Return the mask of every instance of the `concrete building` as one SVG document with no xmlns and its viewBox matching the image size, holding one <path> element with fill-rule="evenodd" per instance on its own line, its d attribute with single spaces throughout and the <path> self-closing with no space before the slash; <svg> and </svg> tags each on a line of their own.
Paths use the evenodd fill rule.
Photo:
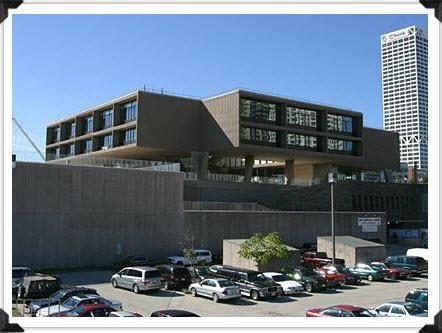
<svg viewBox="0 0 442 333">
<path fill-rule="evenodd" d="M 399 168 L 398 136 L 394 133 L 363 127 L 363 116 L 360 112 L 324 105 L 316 104 L 243 90 L 237 90 L 202 100 L 141 91 L 137 91 L 53 123 L 47 127 L 47 140 L 46 155 L 48 161 L 73 160 L 86 156 L 179 162 L 186 178 L 207 179 L 218 177 L 246 182 L 282 182 L 290 184 L 325 181 L 327 174 L 332 171 L 344 178 L 360 179 L 366 171 L 379 171 Z"/>
<path fill-rule="evenodd" d="M 384 126 L 385 130 L 399 133 L 400 143 L 400 161 L 408 164 L 409 169 L 415 166 L 420 169 L 428 169 L 428 37 L 425 31 L 414 26 L 381 35 L 382 61 L 383 104 Z"/>
<path fill-rule="evenodd" d="M 386 247 L 385 245 L 349 236 L 337 236 L 335 239 L 335 248 L 336 258 L 344 259 L 346 267 L 352 267 L 360 263 L 368 264 L 374 261 L 382 261 L 386 256 Z M 332 243 L 332 237 L 328 236 L 324 237 L 318 237 L 317 244 L 319 252 L 325 252 L 330 257 L 332 257 L 333 248 Z"/>
</svg>

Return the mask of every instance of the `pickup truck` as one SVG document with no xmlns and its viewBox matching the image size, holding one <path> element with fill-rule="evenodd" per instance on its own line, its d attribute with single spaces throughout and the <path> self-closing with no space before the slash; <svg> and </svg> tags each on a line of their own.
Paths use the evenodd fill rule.
<svg viewBox="0 0 442 333">
<path fill-rule="evenodd" d="M 332 259 L 328 257 L 327 256 L 325 252 L 317 252 L 309 251 L 304 253 L 302 257 L 302 261 L 306 264 L 315 267 L 320 267 L 332 263 Z"/>
</svg>

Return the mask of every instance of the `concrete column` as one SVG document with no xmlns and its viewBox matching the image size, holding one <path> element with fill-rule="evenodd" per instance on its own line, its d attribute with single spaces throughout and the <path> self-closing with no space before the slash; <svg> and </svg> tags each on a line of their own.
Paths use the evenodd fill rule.
<svg viewBox="0 0 442 333">
<path fill-rule="evenodd" d="M 198 180 L 204 180 L 207 178 L 208 170 L 208 164 L 209 156 L 208 152 L 192 152 L 191 154 L 192 162 L 194 166 L 195 173 Z"/>
<path fill-rule="evenodd" d="M 245 155 L 245 167 L 244 178 L 244 182 L 248 182 L 247 183 L 251 182 L 252 177 L 253 173 L 254 158 L 255 157 L 251 155 L 247 155 L 246 157 Z"/>
<path fill-rule="evenodd" d="M 290 159 L 292 160 L 286 160 L 285 163 L 285 175 L 287 178 L 287 185 L 292 185 L 294 184 L 295 174 L 295 163 L 294 159 Z"/>
</svg>

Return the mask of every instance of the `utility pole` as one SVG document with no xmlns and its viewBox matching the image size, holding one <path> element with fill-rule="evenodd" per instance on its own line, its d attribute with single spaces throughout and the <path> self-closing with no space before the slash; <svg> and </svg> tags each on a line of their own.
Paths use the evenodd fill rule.
<svg viewBox="0 0 442 333">
<path fill-rule="evenodd" d="M 331 227 L 332 247 L 332 263 L 334 266 L 335 262 L 335 256 L 336 252 L 335 243 L 335 236 L 334 215 L 334 183 L 335 181 L 333 173 L 329 173 L 328 177 L 328 181 L 330 184 L 331 204 Z"/>
</svg>

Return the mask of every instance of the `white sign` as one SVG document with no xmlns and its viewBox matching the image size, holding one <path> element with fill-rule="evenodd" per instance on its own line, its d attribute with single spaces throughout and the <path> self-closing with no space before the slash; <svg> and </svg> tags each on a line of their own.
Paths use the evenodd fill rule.
<svg viewBox="0 0 442 333">
<path fill-rule="evenodd" d="M 380 226 L 381 224 L 381 217 L 359 217 L 358 220 L 358 225 L 361 226 Z"/>
<path fill-rule="evenodd" d="M 377 226 L 375 225 L 365 225 L 363 226 L 362 227 L 362 232 L 377 232 L 378 230 Z"/>
</svg>

